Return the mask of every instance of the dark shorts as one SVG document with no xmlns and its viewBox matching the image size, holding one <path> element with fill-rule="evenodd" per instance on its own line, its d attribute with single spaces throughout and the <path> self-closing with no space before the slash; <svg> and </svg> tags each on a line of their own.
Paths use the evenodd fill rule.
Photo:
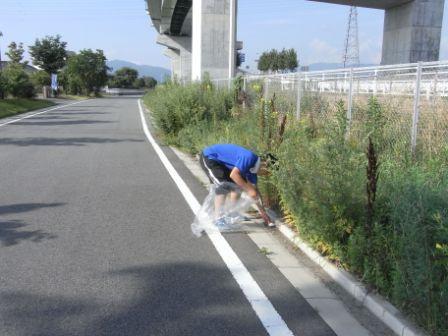
<svg viewBox="0 0 448 336">
<path fill-rule="evenodd" d="M 217 186 L 216 194 L 220 195 L 226 194 L 231 191 L 238 189 L 236 185 L 230 177 L 231 170 L 224 165 L 216 161 L 206 158 L 201 152 L 200 157 L 200 164 L 202 168 L 209 178 L 210 182 Z"/>
</svg>

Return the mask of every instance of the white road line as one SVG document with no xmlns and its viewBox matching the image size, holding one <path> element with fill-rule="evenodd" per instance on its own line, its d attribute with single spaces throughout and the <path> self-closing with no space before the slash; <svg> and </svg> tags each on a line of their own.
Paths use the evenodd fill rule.
<svg viewBox="0 0 448 336">
<path fill-rule="evenodd" d="M 11 120 L 5 123 L 0 124 L 0 127 L 13 123 L 17 122 L 24 119 L 30 118 L 37 115 L 41 114 L 58 109 L 69 106 L 81 103 L 82 102 L 84 102 L 84 99 L 83 101 L 79 101 L 72 103 L 60 106 L 50 109 L 29 115 L 26 116 L 21 118 Z"/>
<path fill-rule="evenodd" d="M 218 232 L 207 232 L 208 236 L 235 279 L 268 333 L 270 336 L 292 336 L 293 334 L 249 272 L 223 236 Z M 184 197 L 195 215 L 200 209 L 200 204 L 195 197 L 189 188 L 177 172 L 160 147 L 156 142 L 150 133 L 148 128 L 140 100 L 138 100 L 138 104 L 144 133 L 158 155 L 162 162 Z"/>
</svg>

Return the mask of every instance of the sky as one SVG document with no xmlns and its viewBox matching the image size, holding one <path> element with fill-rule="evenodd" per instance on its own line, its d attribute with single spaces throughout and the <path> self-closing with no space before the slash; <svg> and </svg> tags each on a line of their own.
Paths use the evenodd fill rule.
<svg viewBox="0 0 448 336">
<path fill-rule="evenodd" d="M 49 35 L 61 34 L 63 41 L 67 41 L 69 50 L 76 51 L 87 48 L 104 50 L 108 60 L 119 59 L 136 63 L 170 68 L 169 60 L 163 54 L 163 48 L 155 43 L 157 34 L 146 13 L 145 0 L 0 0 L 0 30 L 4 35 L 0 40 L 2 59 L 5 59 L 4 51 L 11 41 L 23 42 L 25 46 L 32 45 L 36 39 Z M 238 11 L 238 40 L 243 41 L 246 63 L 252 70 L 255 66 L 255 61 L 263 51 L 272 49 L 295 48 L 301 65 L 323 62 L 341 63 L 348 18 L 349 7 L 302 0 L 239 0 Z M 358 17 L 360 52 L 360 62 L 366 64 L 376 64 L 380 63 L 384 15 L 384 11 L 358 8 Z M 444 60 L 448 59 L 448 5 L 445 5 L 440 58 Z"/>
</svg>

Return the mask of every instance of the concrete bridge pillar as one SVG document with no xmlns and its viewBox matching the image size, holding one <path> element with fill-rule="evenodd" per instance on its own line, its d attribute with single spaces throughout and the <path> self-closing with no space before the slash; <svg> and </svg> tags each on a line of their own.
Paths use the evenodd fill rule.
<svg viewBox="0 0 448 336">
<path fill-rule="evenodd" d="M 386 9 L 385 14 L 382 59 L 382 65 L 401 63 L 413 63 L 421 61 L 437 61 L 439 58 L 440 45 L 444 6 L 444 0 L 415 0 L 394 8 Z"/>
<path fill-rule="evenodd" d="M 236 30 L 236 12 L 237 0 L 193 0 L 193 5 L 192 12 L 193 16 L 192 25 L 192 80 L 201 80 L 205 72 L 208 72 L 211 77 L 216 79 L 233 77 L 235 73 L 235 62 L 236 56 L 235 52 Z"/>
<path fill-rule="evenodd" d="M 164 55 L 168 57 L 171 61 L 171 78 L 172 80 L 176 79 L 181 78 L 180 57 L 180 52 L 177 50 L 168 48 L 164 50 Z"/>
<path fill-rule="evenodd" d="M 174 75 L 178 80 L 187 82 L 191 80 L 191 66 L 192 62 L 191 43 L 191 37 L 173 36 L 169 36 L 164 34 L 160 34 L 157 39 L 157 43 L 165 46 L 169 49 L 164 54 L 171 58 L 172 64 L 172 71 Z"/>
</svg>

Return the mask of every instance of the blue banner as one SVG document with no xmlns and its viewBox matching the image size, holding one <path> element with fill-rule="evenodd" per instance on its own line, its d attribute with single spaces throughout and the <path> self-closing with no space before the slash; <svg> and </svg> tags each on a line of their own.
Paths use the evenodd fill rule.
<svg viewBox="0 0 448 336">
<path fill-rule="evenodd" d="M 58 89 L 58 85 L 57 74 L 51 74 L 51 88 L 56 91 Z"/>
</svg>

